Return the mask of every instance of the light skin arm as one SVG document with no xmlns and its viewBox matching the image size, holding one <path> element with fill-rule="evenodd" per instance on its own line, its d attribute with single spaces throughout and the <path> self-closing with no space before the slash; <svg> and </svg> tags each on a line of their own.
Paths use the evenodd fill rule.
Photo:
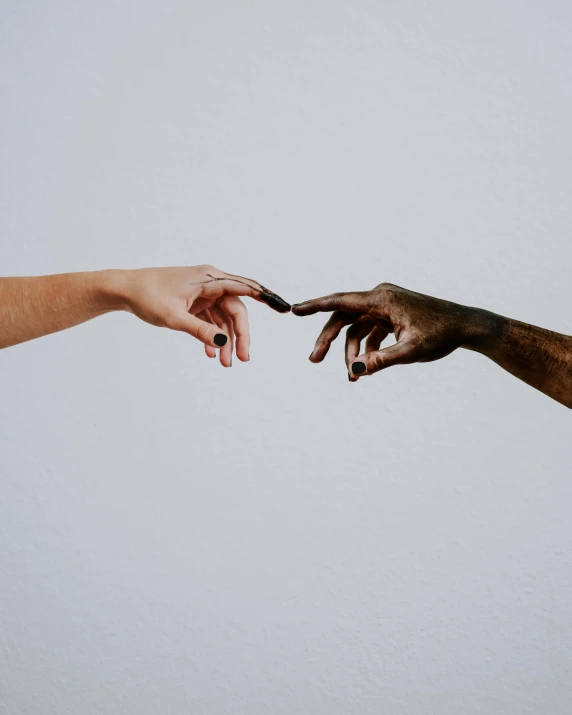
<svg viewBox="0 0 572 715">
<path fill-rule="evenodd" d="M 231 365 L 233 351 L 242 362 L 249 359 L 250 333 L 246 308 L 239 296 L 248 296 L 266 304 L 278 312 L 288 312 L 291 308 L 284 300 L 254 280 L 226 273 L 208 265 L 200 266 L 130 270 L 112 270 L 33 277 L 16 277 L 0 278 L 0 349 L 72 327 L 109 312 L 120 310 L 128 311 L 150 324 L 184 332 L 204 343 L 206 355 L 216 357 L 216 349 L 220 347 L 220 361 L 226 368 Z"/>
<path fill-rule="evenodd" d="M 566 406 L 572 409 L 572 337 L 514 320 L 480 309 L 457 304 L 410 291 L 384 282 L 371 291 L 335 294 L 311 300 L 292 306 L 292 312 L 301 316 L 324 312 L 332 313 L 317 341 L 310 358 L 311 362 L 322 362 L 332 342 L 345 326 L 349 326 L 346 337 L 346 363 L 350 382 L 394 365 L 433 361 L 444 357 L 458 348 L 465 348 L 482 353 L 515 376 Z M 380 350 L 381 343 L 389 333 L 395 333 L 396 343 Z M 365 339 L 365 350 L 361 352 L 361 341 Z"/>
</svg>

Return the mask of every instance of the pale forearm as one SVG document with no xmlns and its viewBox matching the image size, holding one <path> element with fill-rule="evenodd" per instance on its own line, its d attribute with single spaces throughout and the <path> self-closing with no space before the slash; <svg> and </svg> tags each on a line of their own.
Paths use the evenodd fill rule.
<svg viewBox="0 0 572 715">
<path fill-rule="evenodd" d="M 464 346 L 482 353 L 515 376 L 566 406 L 572 409 L 572 337 L 483 311 L 475 311 L 475 314 L 491 316 L 488 320 L 490 331 L 488 337 Z"/>
<path fill-rule="evenodd" d="M 0 278 L 0 348 L 4 348 L 74 326 L 121 307 L 116 289 L 121 271 L 97 271 L 95 272 L 73 273 L 34 277 L 14 277 Z"/>
</svg>

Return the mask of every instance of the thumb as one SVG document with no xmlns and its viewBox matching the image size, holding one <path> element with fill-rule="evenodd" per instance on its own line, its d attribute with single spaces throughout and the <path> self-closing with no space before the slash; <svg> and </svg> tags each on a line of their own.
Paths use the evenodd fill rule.
<svg viewBox="0 0 572 715">
<path fill-rule="evenodd" d="M 227 343 L 228 337 L 220 328 L 196 317 L 186 312 L 183 312 L 170 321 L 167 326 L 171 329 L 180 331 L 188 334 L 197 339 L 206 345 L 213 347 L 222 347 Z"/>
<path fill-rule="evenodd" d="M 409 364 L 417 361 L 418 357 L 415 342 L 404 340 L 381 350 L 369 352 L 361 355 L 355 358 L 351 365 L 351 370 L 354 375 L 369 375 L 391 366 L 399 364 Z"/>
</svg>

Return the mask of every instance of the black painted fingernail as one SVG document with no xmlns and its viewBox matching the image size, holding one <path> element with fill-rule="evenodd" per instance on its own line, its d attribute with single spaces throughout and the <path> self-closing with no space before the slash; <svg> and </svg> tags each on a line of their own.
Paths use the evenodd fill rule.
<svg viewBox="0 0 572 715">
<path fill-rule="evenodd" d="M 351 374 L 348 371 L 348 379 L 351 383 L 352 379 Z"/>
<path fill-rule="evenodd" d="M 365 363 L 361 362 L 356 362 L 352 364 L 352 370 L 353 374 L 358 375 L 362 374 L 366 372 L 366 367 Z"/>
<path fill-rule="evenodd" d="M 216 334 L 214 338 L 214 342 L 217 346 L 222 347 L 226 344 L 228 339 L 226 335 L 222 334 Z"/>
<path fill-rule="evenodd" d="M 285 313 L 290 312 L 291 306 L 279 296 L 275 294 L 268 291 L 260 294 L 260 299 L 265 302 L 273 309 L 281 313 Z"/>
</svg>

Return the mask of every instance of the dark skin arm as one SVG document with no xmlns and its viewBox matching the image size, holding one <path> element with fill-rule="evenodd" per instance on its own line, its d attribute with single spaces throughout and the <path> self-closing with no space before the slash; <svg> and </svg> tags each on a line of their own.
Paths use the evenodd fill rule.
<svg viewBox="0 0 572 715">
<path fill-rule="evenodd" d="M 388 283 L 383 283 L 370 291 L 334 294 L 295 305 L 291 309 L 296 315 L 304 316 L 322 312 L 332 312 L 317 341 L 309 360 L 320 363 L 343 327 L 348 326 L 346 338 L 346 363 L 350 380 L 355 381 L 364 375 L 370 375 L 393 365 L 432 361 L 442 358 L 461 347 L 482 353 L 515 376 L 566 406 L 572 409 L 572 337 L 520 322 L 480 309 L 461 305 L 410 291 Z M 380 350 L 381 342 L 393 331 L 397 343 Z M 365 351 L 360 354 L 361 342 L 365 338 Z"/>
</svg>

